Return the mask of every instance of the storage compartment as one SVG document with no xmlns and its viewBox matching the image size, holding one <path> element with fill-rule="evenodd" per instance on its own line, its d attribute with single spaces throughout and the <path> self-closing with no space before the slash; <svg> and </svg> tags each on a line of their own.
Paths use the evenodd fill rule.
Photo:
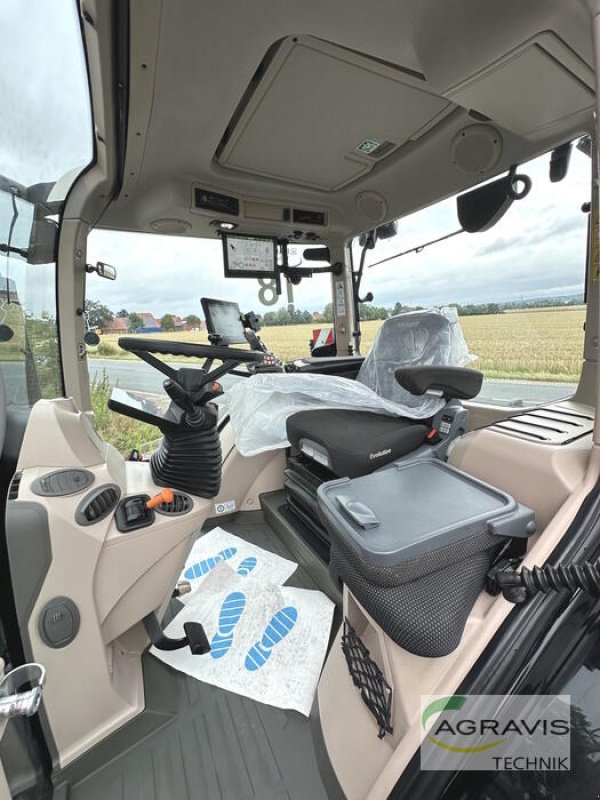
<svg viewBox="0 0 600 800">
<path fill-rule="evenodd" d="M 346 478 L 322 484 L 318 490 L 319 506 L 331 539 L 330 568 L 333 578 L 341 580 L 364 608 L 396 644 L 417 655 L 431 658 L 447 655 L 459 644 L 469 612 L 483 587 L 487 571 L 498 552 L 512 537 L 526 537 L 535 532 L 535 514 L 503 492 L 436 460 L 414 460 L 398 463 L 372 474 L 351 480 Z"/>
<path fill-rule="evenodd" d="M 376 721 L 378 728 L 378 738 L 382 738 L 387 734 L 393 734 L 393 728 L 391 722 L 392 698 L 392 688 L 386 680 L 382 671 L 370 652 L 346 617 L 343 624 L 343 633 L 341 641 L 341 645 L 352 681 L 359 691 L 364 703 Z"/>
</svg>

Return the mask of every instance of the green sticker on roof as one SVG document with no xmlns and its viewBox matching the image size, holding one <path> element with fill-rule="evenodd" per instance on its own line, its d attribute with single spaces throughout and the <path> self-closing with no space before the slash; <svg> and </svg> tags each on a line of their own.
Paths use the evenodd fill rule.
<svg viewBox="0 0 600 800">
<path fill-rule="evenodd" d="M 366 154 L 372 154 L 380 145 L 380 143 L 374 140 L 367 138 L 362 141 L 356 148 L 357 151 Z"/>
</svg>

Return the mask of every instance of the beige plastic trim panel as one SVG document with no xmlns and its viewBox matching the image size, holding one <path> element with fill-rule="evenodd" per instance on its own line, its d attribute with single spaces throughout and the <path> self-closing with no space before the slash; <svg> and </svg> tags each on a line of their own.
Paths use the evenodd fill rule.
<svg viewBox="0 0 600 800">
<path fill-rule="evenodd" d="M 32 481 L 50 470 L 63 467 L 84 467 L 94 473 L 95 486 L 116 482 L 124 495 L 143 493 L 151 495 L 161 490 L 153 484 L 148 463 L 125 462 L 119 454 L 98 438 L 89 421 L 70 400 L 40 401 L 34 406 L 25 435 L 18 468 L 23 471 L 18 500 L 38 502 L 47 509 L 53 558 L 27 626 L 34 658 L 48 668 L 43 702 L 58 752 L 60 766 L 65 766 L 140 712 L 144 706 L 141 654 L 148 643 L 140 622 L 144 615 L 164 608 L 196 535 L 212 509 L 211 501 L 194 498 L 193 510 L 182 518 L 157 515 L 153 526 L 126 534 L 118 533 L 112 515 L 97 523 L 83 527 L 76 524 L 73 514 L 86 492 L 59 498 L 43 498 L 31 492 Z M 47 647 L 37 631 L 40 611 L 49 599 L 66 595 L 77 605 L 81 620 L 80 632 L 70 644 L 60 650 Z"/>
<path fill-rule="evenodd" d="M 246 511 L 259 510 L 260 506 L 259 496 L 263 493 L 283 489 L 285 462 L 285 450 L 270 451 L 251 457 L 243 457 L 235 446 L 235 436 L 231 423 L 222 428 L 220 436 L 223 455 L 223 473 L 220 493 L 212 502 L 214 506 L 233 500 L 237 511 Z"/>
<path fill-rule="evenodd" d="M 88 226 L 79 220 L 65 219 L 62 224 L 58 251 L 59 279 L 57 283 L 57 300 L 60 325 L 60 344 L 65 390 L 66 395 L 72 397 L 81 410 L 91 410 L 91 400 L 86 348 L 84 341 L 85 325 L 84 317 L 76 311 L 84 306 L 86 279 L 86 254 Z"/>
<path fill-rule="evenodd" d="M 449 461 L 452 465 L 507 492 L 535 511 L 539 533 L 543 530 L 566 499 L 582 481 L 588 466 L 591 450 L 591 431 L 584 437 L 566 445 L 543 444 L 485 428 L 470 433 L 460 438 L 450 453 Z M 583 407 L 584 412 L 593 414 L 593 410 Z"/>
<path fill-rule="evenodd" d="M 553 32 L 545 32 L 519 46 L 482 71 L 443 93 L 453 102 L 467 109 L 476 109 L 503 127 L 526 137 L 560 120 L 592 108 L 594 104 L 594 77 L 592 69 Z"/>
</svg>

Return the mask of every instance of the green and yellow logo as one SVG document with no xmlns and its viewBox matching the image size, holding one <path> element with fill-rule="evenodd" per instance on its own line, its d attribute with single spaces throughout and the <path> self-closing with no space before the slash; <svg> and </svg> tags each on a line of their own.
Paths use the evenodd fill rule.
<svg viewBox="0 0 600 800">
<path fill-rule="evenodd" d="M 426 737 L 435 745 L 448 751 L 456 753 L 479 753 L 491 750 L 504 742 L 505 738 L 499 738 L 490 743 L 481 745 L 464 747 L 449 744 L 440 740 L 439 733 L 450 733 L 454 735 L 460 731 L 460 723 L 454 728 L 444 719 L 438 724 L 434 724 Z M 423 730 L 427 732 L 427 722 L 436 714 L 448 711 L 461 711 L 468 698 L 464 696 L 455 695 L 437 698 L 429 703 L 423 711 L 421 721 Z M 469 733 L 474 732 L 469 729 Z"/>
</svg>

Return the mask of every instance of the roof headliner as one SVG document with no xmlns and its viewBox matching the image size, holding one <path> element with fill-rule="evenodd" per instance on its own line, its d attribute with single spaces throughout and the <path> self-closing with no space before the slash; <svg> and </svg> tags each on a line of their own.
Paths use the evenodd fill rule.
<svg viewBox="0 0 600 800">
<path fill-rule="evenodd" d="M 195 0 L 132 0 L 130 15 L 130 69 L 128 137 L 123 187 L 101 218 L 99 227 L 152 232 L 151 222 L 169 217 L 188 223 L 187 236 L 215 236 L 208 222 L 217 215 L 201 216 L 191 210 L 192 183 L 199 183 L 222 192 L 328 210 L 330 226 L 323 239 L 342 241 L 374 225 L 357 207 L 357 194 L 374 190 L 385 199 L 385 219 L 395 219 L 501 172 L 514 163 L 520 163 L 592 127 L 591 110 L 573 114 L 524 137 L 494 123 L 504 140 L 502 157 L 488 174 L 474 177 L 456 168 L 450 156 L 450 143 L 459 130 L 475 121 L 459 106 L 416 141 L 406 144 L 376 166 L 370 173 L 335 191 L 325 192 L 225 168 L 214 159 L 217 147 L 260 62 L 274 42 L 291 35 L 310 35 L 425 75 L 427 91 L 440 95 L 480 72 L 531 38 L 550 30 L 591 68 L 592 56 L 590 16 L 582 2 L 558 0 L 463 0 L 458 15 L 456 3 L 441 3 L 436 0 L 372 0 L 367 4 L 354 0 L 302 1 L 292 0 L 215 3 L 200 3 Z M 248 222 L 240 224 L 240 231 L 286 235 L 299 225 Z M 360 97 L 339 97 L 340 104 L 351 104 L 360 115 Z M 315 119 L 315 133 L 322 134 Z"/>
</svg>

